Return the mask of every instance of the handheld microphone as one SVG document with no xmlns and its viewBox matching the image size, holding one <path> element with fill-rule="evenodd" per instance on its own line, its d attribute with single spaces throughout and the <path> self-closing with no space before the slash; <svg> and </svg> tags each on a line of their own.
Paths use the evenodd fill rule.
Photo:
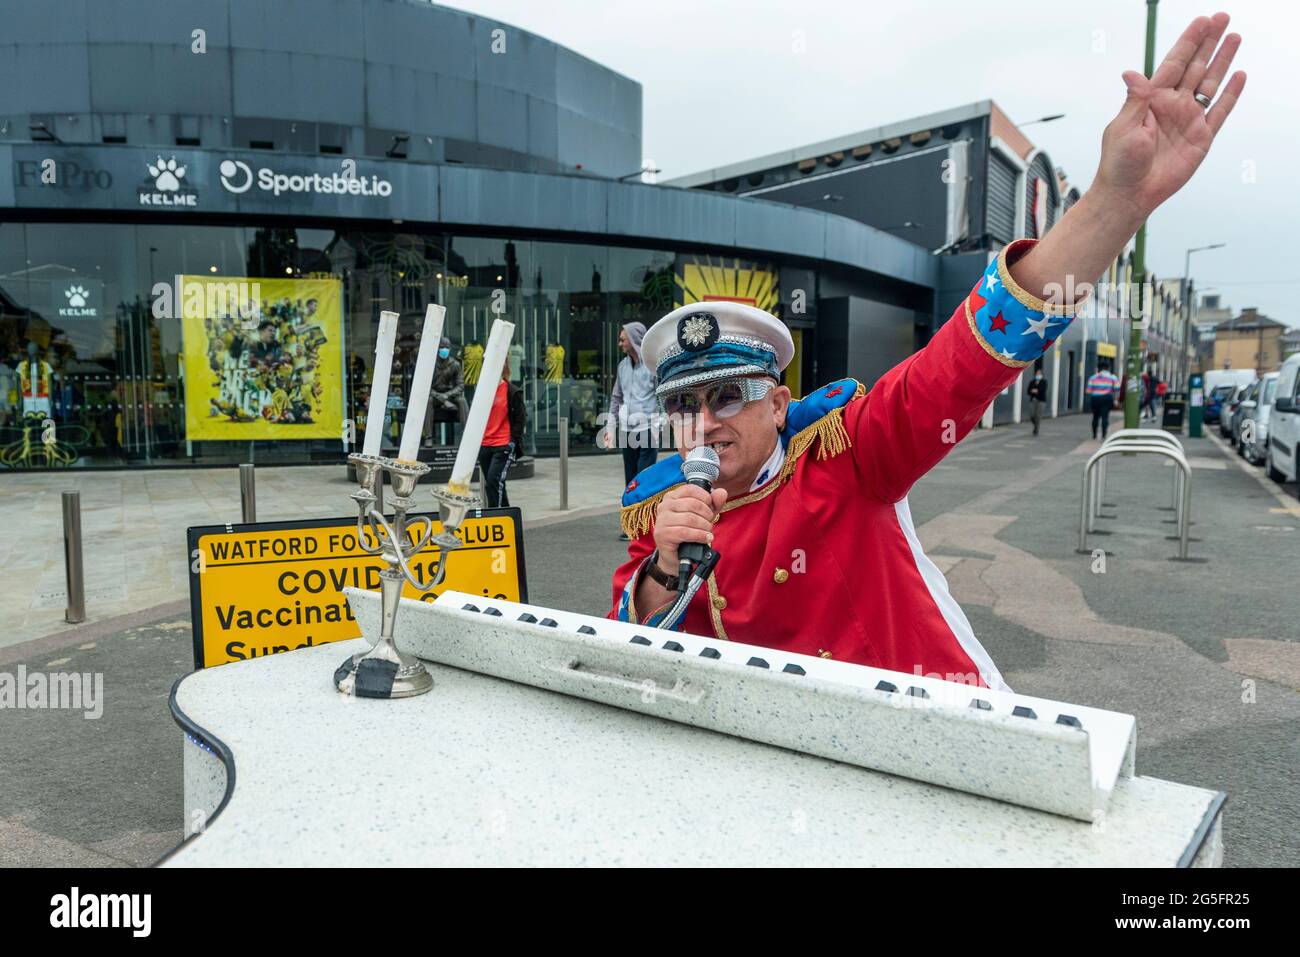
<svg viewBox="0 0 1300 957">
<path fill-rule="evenodd" d="M 720 465 L 719 458 L 715 450 L 707 446 L 700 446 L 691 450 L 687 455 L 682 468 L 687 482 L 708 492 L 712 492 L 712 483 L 717 481 L 720 473 Z M 686 587 L 696 566 L 704 561 L 710 549 L 705 543 L 688 542 L 679 546 L 679 570 L 678 575 L 679 589 Z"/>
</svg>

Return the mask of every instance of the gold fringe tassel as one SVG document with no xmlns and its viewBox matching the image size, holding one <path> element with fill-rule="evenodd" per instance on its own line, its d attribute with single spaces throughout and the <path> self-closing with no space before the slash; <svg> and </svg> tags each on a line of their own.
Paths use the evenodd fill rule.
<svg viewBox="0 0 1300 957">
<path fill-rule="evenodd" d="M 817 442 L 818 447 L 817 456 L 819 460 L 838 455 L 851 447 L 851 441 L 843 423 L 843 407 L 833 410 L 792 437 L 787 446 L 787 454 L 780 472 L 780 479 L 783 483 L 792 476 L 800 458 Z"/>
<path fill-rule="evenodd" d="M 631 538 L 636 538 L 647 533 L 653 528 L 656 518 L 658 504 L 667 492 L 671 490 L 673 486 L 643 501 L 630 506 L 623 507 L 620 514 L 620 519 L 623 532 Z"/>
</svg>

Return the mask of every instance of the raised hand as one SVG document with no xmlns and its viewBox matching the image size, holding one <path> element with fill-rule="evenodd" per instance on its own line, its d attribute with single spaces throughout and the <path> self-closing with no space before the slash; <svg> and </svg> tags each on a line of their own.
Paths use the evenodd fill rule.
<svg viewBox="0 0 1300 957">
<path fill-rule="evenodd" d="M 1225 12 L 1197 18 L 1186 29 L 1150 79 L 1135 70 L 1122 74 L 1129 91 L 1125 104 L 1104 132 L 1101 158 L 1093 189 L 1109 194 L 1112 200 L 1130 205 L 1143 218 L 1186 184 L 1204 159 L 1214 139 L 1240 97 L 1246 81 L 1245 72 L 1236 72 L 1219 92 L 1242 38 L 1236 33 L 1223 36 L 1230 18 Z"/>
<path fill-rule="evenodd" d="M 1012 277 L 1025 288 L 1057 305 L 1063 290 L 1090 283 L 1100 276 L 1154 209 L 1185 185 L 1204 159 L 1214 139 L 1243 91 L 1246 76 L 1238 71 L 1222 85 L 1241 40 L 1237 34 L 1223 35 L 1230 18 L 1221 12 L 1211 18 L 1199 17 L 1186 29 L 1150 80 L 1134 70 L 1123 74 L 1129 95 L 1120 112 L 1105 130 L 1098 172 L 1090 189 L 1026 256 L 1011 268 Z"/>
</svg>

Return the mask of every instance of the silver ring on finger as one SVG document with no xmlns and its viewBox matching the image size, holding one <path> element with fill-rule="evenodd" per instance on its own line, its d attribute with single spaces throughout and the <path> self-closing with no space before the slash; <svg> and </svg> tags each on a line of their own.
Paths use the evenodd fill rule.
<svg viewBox="0 0 1300 957">
<path fill-rule="evenodd" d="M 1208 110 L 1212 103 L 1212 97 L 1203 93 L 1198 92 L 1194 94 L 1194 98 L 1203 108 Z"/>
</svg>

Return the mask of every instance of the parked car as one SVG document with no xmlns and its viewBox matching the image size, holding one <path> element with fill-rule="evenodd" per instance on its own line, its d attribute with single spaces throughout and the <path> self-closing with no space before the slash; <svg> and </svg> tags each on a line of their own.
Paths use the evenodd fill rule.
<svg viewBox="0 0 1300 957">
<path fill-rule="evenodd" d="M 1265 463 L 1269 477 L 1277 482 L 1300 481 L 1300 354 L 1295 354 L 1284 361 L 1279 372 L 1270 424 Z"/>
<path fill-rule="evenodd" d="M 1215 387 L 1206 394 L 1203 418 L 1204 423 L 1211 423 L 1220 422 L 1223 403 L 1237 394 L 1238 387 L 1231 383 L 1225 383 Z"/>
<path fill-rule="evenodd" d="M 1242 403 L 1242 415 L 1238 429 L 1239 435 L 1238 451 L 1252 465 L 1262 465 L 1266 455 L 1269 426 L 1274 398 L 1280 373 L 1267 373 L 1261 378 L 1255 400 Z"/>
<path fill-rule="evenodd" d="M 1236 404 L 1240 402 L 1242 395 L 1245 391 L 1245 387 L 1234 386 L 1232 391 L 1221 402 L 1221 409 L 1218 424 L 1221 437 L 1228 438 L 1232 413 L 1235 411 Z"/>
<path fill-rule="evenodd" d="M 1250 385 L 1257 377 L 1256 370 L 1248 368 L 1238 368 L 1236 369 L 1212 369 L 1205 372 L 1202 385 L 1204 391 L 1207 395 L 1221 385 L 1231 385 L 1239 389 Z"/>
<path fill-rule="evenodd" d="M 1235 423 L 1239 418 L 1241 403 L 1249 397 L 1254 384 L 1239 388 L 1232 398 L 1224 402 L 1220 417 L 1220 434 L 1236 447 Z"/>
</svg>

